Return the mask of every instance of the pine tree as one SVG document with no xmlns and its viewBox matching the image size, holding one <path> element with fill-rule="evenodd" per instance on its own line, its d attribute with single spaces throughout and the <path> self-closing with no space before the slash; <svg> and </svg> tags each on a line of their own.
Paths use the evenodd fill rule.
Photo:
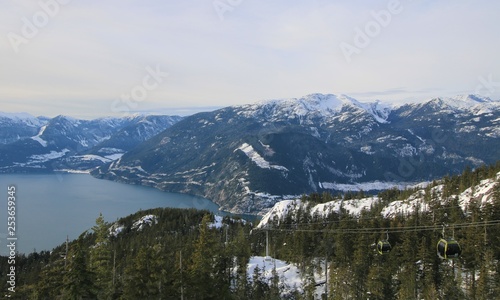
<svg viewBox="0 0 500 300">
<path fill-rule="evenodd" d="M 40 275 L 40 278 L 37 283 L 36 288 L 37 299 L 55 299 L 62 294 L 63 290 L 63 277 L 65 273 L 64 262 L 61 258 L 57 260 L 52 262 L 44 267 Z"/>
<path fill-rule="evenodd" d="M 305 299 L 315 299 L 316 283 L 314 276 L 314 267 L 313 265 L 309 265 L 306 269 L 306 273 L 304 287 L 304 293 Z"/>
<path fill-rule="evenodd" d="M 386 255 L 379 255 L 375 257 L 367 273 L 367 281 L 366 286 L 368 295 L 370 300 L 374 299 L 385 300 L 393 299 L 394 292 L 392 288 L 392 278 L 393 270 L 390 261 L 393 257 L 390 253 Z"/>
<path fill-rule="evenodd" d="M 108 299 L 112 290 L 112 270 L 111 255 L 110 242 L 108 236 L 108 227 L 104 220 L 104 218 L 101 213 L 96 220 L 96 224 L 92 228 L 95 238 L 95 243 L 90 250 L 90 269 L 95 276 L 94 280 L 98 290 L 98 299 Z"/>
<path fill-rule="evenodd" d="M 123 299 L 150 299 L 159 296 L 159 291 L 153 267 L 154 267 L 154 250 L 146 245 L 140 248 L 137 254 L 132 260 L 131 258 L 129 264 L 125 270 L 125 275 L 123 293 Z"/>
<path fill-rule="evenodd" d="M 276 270 L 276 267 L 274 266 L 272 271 L 272 275 L 271 280 L 269 287 L 269 292 L 264 299 L 269 300 L 279 300 L 281 299 L 281 295 L 280 280 L 279 276 Z"/>
<path fill-rule="evenodd" d="M 405 232 L 403 236 L 403 242 L 401 246 L 401 255 L 400 262 L 401 264 L 398 276 L 401 283 L 398 293 L 398 299 L 405 300 L 416 299 L 418 291 L 417 286 L 417 270 L 415 262 L 417 261 L 416 256 L 417 254 L 415 244 L 417 241 L 417 237 L 414 232 L 410 231 L 411 232 Z M 410 222 L 408 222 L 407 225 L 408 226 Z"/>
<path fill-rule="evenodd" d="M 236 278 L 235 276 L 236 284 L 236 289 L 239 299 L 249 298 L 250 291 L 251 289 L 248 277 L 247 276 L 247 265 L 251 254 L 249 241 L 245 234 L 243 226 L 238 226 L 237 235 L 233 242 L 229 245 L 232 250 L 227 253 L 228 258 L 232 261 L 231 252 L 233 252 L 235 256 L 236 264 Z"/>
<path fill-rule="evenodd" d="M 198 240 L 196 242 L 194 251 L 191 259 L 191 263 L 189 268 L 190 288 L 189 292 L 191 293 L 192 298 L 199 299 L 220 299 L 220 295 L 213 288 L 216 284 L 214 276 L 215 257 L 216 257 L 217 250 L 215 246 L 218 241 L 209 227 L 209 223 L 211 222 L 211 217 L 207 213 L 203 218 L 200 228 L 200 232 Z"/>
<path fill-rule="evenodd" d="M 260 269 L 257 265 L 254 269 L 252 276 L 252 299 L 257 300 L 259 300 L 264 299 L 269 290 L 269 286 L 262 280 L 262 274 Z M 238 294 L 238 299 L 244 299 L 246 298 L 240 296 L 240 294 Z"/>
<path fill-rule="evenodd" d="M 479 274 L 479 278 L 477 284 L 477 288 L 475 296 L 475 299 L 479 300 L 483 300 L 494 299 L 497 294 L 494 293 L 495 285 L 499 282 L 495 282 L 492 275 L 495 271 L 494 266 L 494 261 L 493 252 L 491 249 L 487 249 L 485 253 L 484 257 L 481 263 Z"/>
<path fill-rule="evenodd" d="M 96 287 L 93 282 L 93 275 L 91 271 L 87 269 L 87 259 L 85 250 L 83 244 L 83 240 L 86 233 L 83 233 L 73 245 L 68 255 L 68 262 L 67 271 L 64 276 L 64 299 L 80 300 L 83 299 L 96 299 Z"/>
</svg>

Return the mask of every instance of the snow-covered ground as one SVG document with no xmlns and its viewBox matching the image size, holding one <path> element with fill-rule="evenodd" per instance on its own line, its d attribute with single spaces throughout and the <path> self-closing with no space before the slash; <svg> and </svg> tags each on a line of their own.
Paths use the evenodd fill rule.
<svg viewBox="0 0 500 300">
<path fill-rule="evenodd" d="M 368 210 L 375 204 L 379 202 L 379 198 L 375 196 L 361 199 L 345 200 L 336 200 L 320 204 L 313 204 L 299 200 L 285 200 L 276 203 L 273 208 L 264 215 L 257 227 L 262 229 L 275 220 L 279 222 L 285 218 L 289 214 L 294 217 L 296 210 L 308 208 L 312 216 L 325 216 L 333 212 L 339 212 L 341 207 L 350 214 L 355 216 L 359 216 L 363 210 Z M 477 185 L 466 190 L 458 195 L 451 195 L 446 199 L 441 199 L 443 187 L 443 185 L 437 185 L 430 190 L 430 193 L 436 195 L 442 201 L 458 197 L 461 208 L 466 211 L 472 200 L 476 201 L 482 206 L 493 201 L 493 191 L 495 186 L 500 178 L 500 172 L 496 174 L 496 179 L 489 179 L 483 180 Z M 421 212 L 429 211 L 430 207 L 424 200 L 426 191 L 425 184 L 413 186 L 421 188 L 406 199 L 394 201 L 390 203 L 382 209 L 381 215 L 386 218 L 392 218 L 398 215 L 405 215 L 413 213 L 417 210 Z"/>
<path fill-rule="evenodd" d="M 147 226 L 151 226 L 158 223 L 157 216 L 153 215 L 145 215 L 135 222 L 133 223 L 132 228 L 133 229 L 142 230 L 147 224 Z"/>
<path fill-rule="evenodd" d="M 402 189 L 415 186 L 417 184 L 414 182 L 391 182 L 374 181 L 370 182 L 364 182 L 360 183 L 346 184 L 326 182 L 320 182 L 319 185 L 321 188 L 342 191 L 367 191 L 378 190 L 376 191 L 388 189 L 395 187 Z M 421 183 L 419 184 L 425 186 L 427 183 Z"/>
<path fill-rule="evenodd" d="M 380 200 L 376 197 L 368 197 L 370 198 L 347 200 L 337 200 L 311 206 L 311 203 L 298 200 L 286 200 L 276 203 L 272 209 L 268 213 L 264 215 L 257 227 L 258 228 L 262 228 L 273 222 L 273 220 L 277 220 L 279 222 L 285 218 L 290 213 L 292 213 L 292 219 L 295 212 L 300 208 L 304 209 L 307 208 L 310 210 L 311 216 L 326 216 L 333 212 L 339 212 L 341 207 L 346 210 L 348 214 L 359 216 L 363 210 L 368 210 Z"/>
<path fill-rule="evenodd" d="M 247 266 L 247 275 L 252 283 L 255 270 L 258 266 L 261 280 L 265 282 L 269 285 L 271 285 L 273 276 L 273 270 L 276 270 L 276 273 L 279 278 L 279 285 L 282 295 L 290 294 L 296 291 L 303 293 L 305 284 L 309 281 L 296 264 L 290 263 L 270 257 L 258 256 L 251 257 Z M 314 272 L 314 281 L 317 285 L 315 291 L 315 299 L 321 299 L 321 296 L 324 291 L 325 275 L 323 270 L 316 270 L 320 272 Z M 324 261 L 319 263 L 324 266 Z"/>
<path fill-rule="evenodd" d="M 61 152 L 52 151 L 49 153 L 47 154 L 33 155 L 29 158 L 34 162 L 37 163 L 49 161 L 55 159 L 62 157 L 68 152 L 70 152 L 71 151 L 67 149 L 63 149 Z"/>
</svg>

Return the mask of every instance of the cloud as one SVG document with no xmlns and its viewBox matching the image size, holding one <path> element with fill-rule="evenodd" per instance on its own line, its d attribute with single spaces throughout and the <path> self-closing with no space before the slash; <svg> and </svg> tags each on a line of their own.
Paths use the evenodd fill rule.
<svg viewBox="0 0 500 300">
<path fill-rule="evenodd" d="M 31 19 L 41 9 L 37 1 L 6 2 L 0 14 L 0 44 L 2 57 L 0 61 L 0 99 L 4 105 L 1 110 L 40 110 L 37 103 L 54 104 L 47 114 L 65 114 L 80 113 L 102 115 L 111 114 L 110 103 L 139 84 L 145 75 L 145 67 L 159 65 L 169 76 L 162 85 L 150 93 L 139 109 L 147 109 L 151 107 L 218 106 L 246 103 L 262 99 L 296 97 L 315 92 L 332 93 L 348 93 L 362 97 L 382 97 L 394 100 L 412 98 L 417 100 L 441 93 L 458 93 L 475 90 L 481 77 L 487 78 L 490 74 L 499 82 L 500 61 L 496 58 L 500 48 L 500 41 L 496 37 L 500 22 L 496 15 L 500 4 L 493 1 L 400 1 L 404 10 L 393 18 L 368 45 L 348 63 L 339 47 L 340 42 L 352 43 L 356 28 L 362 28 L 373 19 L 373 13 L 387 8 L 389 1 L 372 1 L 369 6 L 363 1 L 279 1 L 267 2 L 243 1 L 225 14 L 222 22 L 210 1 L 150 1 L 146 3 L 131 1 L 70 1 L 26 44 L 21 45 L 19 53 L 14 53 L 7 37 L 8 32 L 20 34 L 24 18 Z M 500 98 L 500 91 L 493 91 L 491 98 Z M 17 105 L 6 101 L 14 98 Z"/>
</svg>

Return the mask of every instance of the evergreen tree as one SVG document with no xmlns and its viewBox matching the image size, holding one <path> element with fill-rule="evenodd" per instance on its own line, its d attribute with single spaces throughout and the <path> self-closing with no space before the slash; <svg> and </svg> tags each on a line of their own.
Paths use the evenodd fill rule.
<svg viewBox="0 0 500 300">
<path fill-rule="evenodd" d="M 417 247 L 414 245 L 419 245 L 415 232 L 411 231 L 404 233 L 403 238 L 403 242 L 401 246 L 400 255 L 400 264 L 401 264 L 398 276 L 401 284 L 400 284 L 397 298 L 403 300 L 417 299 L 417 295 L 418 291 L 417 286 L 417 278 L 416 257 L 417 253 L 416 251 Z M 407 223 L 407 226 L 412 224 L 411 223 Z"/>
<path fill-rule="evenodd" d="M 154 264 L 153 249 L 147 246 L 145 246 L 140 248 L 137 254 L 130 262 L 125 271 L 123 294 L 123 299 L 150 299 L 158 296 L 159 292 L 156 275 L 153 268 Z"/>
<path fill-rule="evenodd" d="M 63 277 L 66 271 L 64 267 L 64 262 L 61 258 L 45 266 L 42 270 L 40 274 L 40 278 L 36 285 L 36 299 L 55 299 L 60 296 L 63 292 Z"/>
<path fill-rule="evenodd" d="M 304 285 L 304 295 L 305 299 L 313 299 L 315 298 L 316 286 L 316 282 L 314 276 L 314 267 L 313 265 L 309 265 L 306 269 L 306 273 Z"/>
<path fill-rule="evenodd" d="M 268 293 L 264 299 L 269 300 L 281 300 L 281 296 L 280 279 L 276 269 L 275 265 L 272 270 L 272 275 Z"/>
<path fill-rule="evenodd" d="M 87 299 L 96 299 L 96 287 L 93 281 L 93 275 L 91 271 L 87 269 L 87 261 L 83 240 L 86 233 L 83 233 L 72 246 L 72 247 L 68 254 L 68 264 L 66 273 L 64 275 L 64 299 L 78 300 Z"/>
<path fill-rule="evenodd" d="M 239 299 L 249 298 L 250 291 L 251 289 L 248 277 L 247 276 L 247 265 L 251 254 L 249 240 L 246 236 L 244 231 L 244 227 L 238 225 L 235 241 L 230 245 L 231 249 L 235 256 L 236 262 L 236 293 Z M 226 255 L 229 260 L 233 260 L 231 259 L 230 252 Z"/>
<path fill-rule="evenodd" d="M 262 274 L 260 269 L 257 265 L 254 269 L 252 276 L 252 292 L 251 294 L 252 298 L 250 299 L 259 300 L 264 299 L 266 294 L 268 294 L 269 290 L 269 286 L 262 280 Z M 240 299 L 246 299 L 241 296 L 237 298 Z"/>
<path fill-rule="evenodd" d="M 108 227 L 104 220 L 104 218 L 101 213 L 96 220 L 96 224 L 91 228 L 95 237 L 95 242 L 90 251 L 90 269 L 95 276 L 94 281 L 98 289 L 98 299 L 109 299 L 112 288 L 112 272 L 111 253 L 110 244 L 108 236 Z"/>
<path fill-rule="evenodd" d="M 214 276 L 214 268 L 217 249 L 215 246 L 217 244 L 217 240 L 213 232 L 209 227 L 211 220 L 210 215 L 206 214 L 203 218 L 200 228 L 200 232 L 191 260 L 189 271 L 190 287 L 189 292 L 194 299 L 220 299 L 220 294 L 212 288 L 216 285 L 216 279 Z"/>
</svg>

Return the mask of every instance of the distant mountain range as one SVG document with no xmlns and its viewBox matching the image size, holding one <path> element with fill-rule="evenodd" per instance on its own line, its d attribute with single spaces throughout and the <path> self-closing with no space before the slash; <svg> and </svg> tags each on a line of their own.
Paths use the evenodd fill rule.
<svg viewBox="0 0 500 300">
<path fill-rule="evenodd" d="M 168 191 L 194 194 L 213 200 L 224 210 L 240 213 L 256 213 L 267 210 L 280 200 L 293 198 L 310 192 L 359 190 L 372 191 L 381 190 L 396 185 L 400 187 L 462 171 L 466 167 L 493 163 L 500 159 L 500 102 L 475 95 L 468 95 L 451 98 L 436 98 L 425 102 L 394 107 L 379 102 L 363 103 L 344 95 L 311 94 L 302 98 L 264 101 L 248 105 L 228 107 L 183 118 L 178 116 L 131 116 L 120 118 L 104 118 L 93 120 L 78 120 L 64 115 L 53 118 L 35 117 L 28 114 L 14 114 L 0 113 L 0 172 L 50 172 L 54 171 L 91 172 L 95 177 L 149 186 Z"/>
<path fill-rule="evenodd" d="M 104 118 L 93 120 L 79 120 L 65 116 L 58 116 L 54 118 L 34 117 L 28 114 L 14 114 L 0 113 L 0 172 L 6 173 L 13 172 L 47 172 L 64 170 L 69 171 L 87 171 L 118 158 L 126 152 L 164 130 L 183 118 L 175 116 L 131 116 L 120 118 Z"/>
<path fill-rule="evenodd" d="M 311 192 L 356 190 L 379 190 L 396 185 L 402 186 L 435 179 L 447 174 L 461 172 L 467 165 L 472 167 L 495 162 L 500 158 L 500 102 L 475 95 L 468 95 L 451 98 L 437 98 L 421 103 L 392 107 L 379 102 L 362 103 L 348 96 L 313 94 L 297 99 L 264 101 L 255 104 L 229 107 L 188 117 L 129 151 L 119 159 L 106 164 L 92 172 L 94 176 L 118 181 L 151 186 L 167 191 L 187 193 L 203 196 L 221 205 L 221 209 L 239 213 L 255 213 L 271 208 L 276 201 Z"/>
</svg>

